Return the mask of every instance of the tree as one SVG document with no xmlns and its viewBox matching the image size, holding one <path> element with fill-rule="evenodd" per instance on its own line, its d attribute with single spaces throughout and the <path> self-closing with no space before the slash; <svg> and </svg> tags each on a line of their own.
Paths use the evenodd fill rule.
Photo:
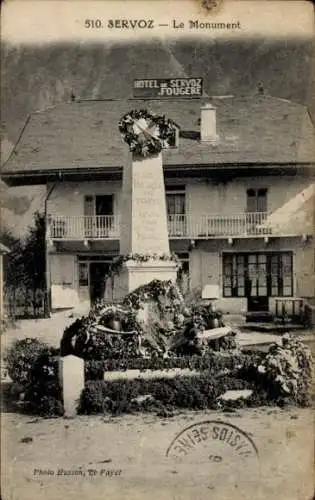
<svg viewBox="0 0 315 500">
<path fill-rule="evenodd" d="M 26 279 L 29 286 L 32 290 L 43 289 L 45 288 L 45 216 L 35 211 L 34 218 L 34 226 L 29 228 L 29 232 L 24 245 L 23 257 L 25 268 Z"/>
<path fill-rule="evenodd" d="M 17 238 L 6 228 L 1 231 L 1 242 L 10 249 L 9 253 L 4 255 L 4 277 L 5 293 L 8 305 L 10 316 L 15 316 L 16 308 L 16 295 L 18 290 L 23 286 L 25 279 L 25 273 L 23 255 L 23 243 L 21 239 Z"/>
<path fill-rule="evenodd" d="M 34 226 L 29 228 L 29 232 L 24 245 L 23 256 L 26 284 L 31 293 L 31 299 L 33 306 L 34 315 L 36 315 L 37 310 L 41 305 L 45 288 L 45 267 L 46 263 L 45 254 L 45 217 L 37 211 L 34 215 Z"/>
</svg>

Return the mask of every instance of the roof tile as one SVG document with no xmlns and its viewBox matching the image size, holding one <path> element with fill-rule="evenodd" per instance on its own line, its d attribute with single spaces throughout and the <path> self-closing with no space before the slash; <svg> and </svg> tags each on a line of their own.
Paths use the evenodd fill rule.
<svg viewBox="0 0 315 500">
<path fill-rule="evenodd" d="M 123 166 L 123 158 L 127 148 L 118 130 L 118 122 L 123 114 L 135 108 L 145 108 L 173 119 L 181 128 L 181 135 L 178 148 L 164 151 L 164 165 L 207 165 L 257 163 L 294 163 L 315 162 L 314 131 L 312 123 L 305 107 L 282 99 L 259 95 L 252 97 L 240 97 L 221 99 L 211 97 L 211 101 L 217 109 L 217 130 L 220 138 L 217 146 L 198 141 L 200 108 L 206 99 L 183 100 L 127 100 L 83 101 L 62 104 L 31 115 L 20 139 L 2 170 L 3 174 L 41 170 L 40 171 L 114 167 Z"/>
</svg>

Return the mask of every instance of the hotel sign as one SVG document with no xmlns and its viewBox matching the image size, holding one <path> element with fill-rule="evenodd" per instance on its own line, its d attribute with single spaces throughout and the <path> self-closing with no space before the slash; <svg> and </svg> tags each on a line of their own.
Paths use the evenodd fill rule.
<svg viewBox="0 0 315 500">
<path fill-rule="evenodd" d="M 203 93 L 203 78 L 173 78 L 171 79 L 140 79 L 134 80 L 133 89 L 133 94 L 134 98 L 142 98 L 146 97 L 151 98 L 167 98 L 178 97 L 195 98 L 202 97 Z"/>
</svg>

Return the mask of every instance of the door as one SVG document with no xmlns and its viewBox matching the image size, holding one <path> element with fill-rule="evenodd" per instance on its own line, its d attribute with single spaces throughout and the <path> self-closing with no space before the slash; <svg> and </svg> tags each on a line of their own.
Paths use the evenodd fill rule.
<svg viewBox="0 0 315 500">
<path fill-rule="evenodd" d="M 268 268 L 267 255 L 262 253 L 256 254 L 248 254 L 247 259 L 247 269 L 245 281 L 245 293 L 247 297 L 248 305 L 248 312 L 259 311 L 268 311 L 269 306 L 268 293 Z"/>
<path fill-rule="evenodd" d="M 90 278 L 89 282 L 90 292 L 90 296 L 91 304 L 103 299 L 105 295 L 106 283 L 106 279 L 108 275 L 109 267 L 109 263 L 99 262 L 90 262 Z"/>
<path fill-rule="evenodd" d="M 112 230 L 113 223 L 114 199 L 112 194 L 110 195 L 101 195 L 93 196 L 91 195 L 85 196 L 84 208 L 85 220 L 85 238 L 104 238 L 108 237 L 110 231 Z"/>
<path fill-rule="evenodd" d="M 246 230 L 247 232 L 257 234 L 257 232 L 264 234 L 266 228 L 260 227 L 265 221 L 267 217 L 267 188 L 261 189 L 247 189 L 247 203 Z"/>
<path fill-rule="evenodd" d="M 95 201 L 94 196 L 90 195 L 86 195 L 84 199 L 84 237 L 87 238 L 92 238 L 94 237 L 95 229 L 95 221 L 94 217 L 95 213 Z"/>
<path fill-rule="evenodd" d="M 113 225 L 113 195 L 101 195 L 95 197 L 95 211 L 96 217 L 97 237 L 104 238 L 108 237 Z"/>
</svg>

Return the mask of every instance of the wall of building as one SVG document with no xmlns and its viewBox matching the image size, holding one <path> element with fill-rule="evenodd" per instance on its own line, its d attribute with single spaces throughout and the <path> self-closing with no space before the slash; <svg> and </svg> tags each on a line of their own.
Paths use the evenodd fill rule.
<svg viewBox="0 0 315 500">
<path fill-rule="evenodd" d="M 247 239 L 237 240 L 231 245 L 225 240 L 202 241 L 189 253 L 190 285 L 191 290 L 201 293 L 202 289 L 207 285 L 218 285 L 220 296 L 216 304 L 225 312 L 236 313 L 246 312 L 247 308 L 247 298 L 225 298 L 222 294 L 222 252 L 258 252 L 293 251 L 293 293 L 295 297 L 315 298 L 315 254 L 313 241 L 303 242 L 301 238 L 276 238 L 270 240 L 267 245 L 263 239 Z M 78 278 L 78 265 L 77 256 L 73 254 L 56 254 L 50 254 L 52 305 L 54 309 L 65 307 L 75 307 L 78 303 L 89 301 L 89 287 L 79 287 Z M 273 297 L 269 299 L 270 310 L 275 310 L 275 301 Z M 109 285 L 106 291 L 110 291 Z"/>
<path fill-rule="evenodd" d="M 295 196 L 310 184 L 307 178 L 300 176 L 266 176 L 253 178 L 249 177 L 236 178 L 224 184 L 216 182 L 195 179 L 181 180 L 176 180 L 176 184 L 186 184 L 186 211 L 193 216 L 198 216 L 204 214 L 217 214 L 228 215 L 242 213 L 246 210 L 246 189 L 268 188 L 268 211 L 273 211 L 279 208 Z M 92 181 L 90 182 L 62 182 L 56 185 L 48 201 L 48 213 L 63 215 L 84 215 L 84 195 L 90 195 L 115 194 L 115 201 L 114 212 L 119 213 L 121 186 L 121 181 Z"/>
<path fill-rule="evenodd" d="M 299 193 L 310 184 L 309 180 L 304 177 L 296 176 L 291 177 L 281 176 L 266 176 L 264 177 L 249 177 L 235 178 L 225 184 L 221 183 L 191 180 L 186 188 L 186 194 L 187 212 L 194 216 L 202 214 L 214 214 L 228 215 L 242 213 L 246 211 L 247 199 L 247 189 L 268 188 L 267 198 L 268 212 L 272 212 L 278 209 Z"/>
<path fill-rule="evenodd" d="M 258 252 L 293 251 L 293 293 L 295 297 L 306 297 L 311 298 L 315 296 L 315 254 L 313 241 L 303 242 L 301 238 L 275 238 L 269 240 L 268 244 L 264 243 L 264 239 L 247 239 L 237 240 L 230 246 L 227 240 L 213 240 L 198 242 L 196 248 L 190 252 L 190 267 L 191 289 L 201 291 L 207 284 L 218 285 L 220 292 L 220 297 L 216 303 L 224 312 L 237 313 L 243 312 L 247 310 L 247 302 L 246 298 L 227 298 L 223 297 L 222 286 L 222 253 L 227 252 L 237 253 L 240 252 Z M 275 302 L 273 298 L 270 301 L 270 309 L 275 311 Z"/>
<path fill-rule="evenodd" d="M 84 197 L 87 195 L 99 195 L 114 194 L 114 213 L 118 215 L 120 202 L 121 183 L 112 181 L 93 181 L 89 182 L 61 182 L 55 185 L 47 204 L 47 214 L 52 215 L 84 216 Z M 51 186 L 47 186 L 49 191 Z"/>
<path fill-rule="evenodd" d="M 222 295 L 222 252 L 293 251 L 294 263 L 294 296 L 315 297 L 315 262 L 314 247 L 311 242 L 303 242 L 300 238 L 270 238 L 269 243 L 265 243 L 263 238 L 251 239 L 240 239 L 233 241 L 233 245 L 229 245 L 228 240 L 217 240 L 199 241 L 196 248 L 190 252 L 190 280 L 191 288 L 201 290 L 207 284 L 217 284 Z M 246 189 L 251 188 L 268 188 L 268 211 L 276 210 L 304 189 L 309 183 L 306 178 L 297 176 L 291 177 L 278 177 L 268 176 L 253 178 L 241 178 L 233 179 L 226 184 L 221 184 L 193 179 L 186 180 L 186 207 L 187 213 L 196 216 L 203 214 L 223 214 L 242 213 L 246 208 Z M 78 183 L 62 182 L 55 186 L 48 203 L 48 214 L 52 214 L 77 216 L 84 215 L 84 196 L 96 194 L 115 194 L 115 203 L 114 212 L 118 214 L 121 196 L 121 182 L 94 181 Z M 65 307 L 74 307 L 79 301 L 86 300 L 88 295 L 88 290 L 79 290 L 78 283 L 77 254 L 52 254 L 50 258 L 51 262 L 52 308 Z M 239 312 L 246 309 L 247 301 L 243 298 L 225 298 L 221 296 L 217 304 L 225 310 L 231 312 Z M 174 184 L 184 184 L 179 180 L 174 178 Z"/>
<path fill-rule="evenodd" d="M 300 297 L 309 298 L 315 298 L 315 251 L 314 244 L 312 241 L 307 244 L 303 245 L 295 251 L 295 264 L 296 286 L 296 296 Z"/>
</svg>

